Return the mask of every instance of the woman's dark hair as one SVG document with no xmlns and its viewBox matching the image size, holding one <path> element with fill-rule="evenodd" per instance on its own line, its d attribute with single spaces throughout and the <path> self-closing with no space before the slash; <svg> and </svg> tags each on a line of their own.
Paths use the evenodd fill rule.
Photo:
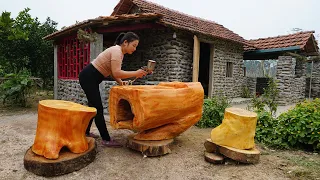
<svg viewBox="0 0 320 180">
<path fill-rule="evenodd" d="M 136 34 L 132 32 L 128 32 L 126 33 L 120 33 L 116 39 L 114 46 L 115 45 L 121 45 L 126 39 L 128 43 L 132 42 L 136 40 L 139 40 L 139 36 Z"/>
</svg>

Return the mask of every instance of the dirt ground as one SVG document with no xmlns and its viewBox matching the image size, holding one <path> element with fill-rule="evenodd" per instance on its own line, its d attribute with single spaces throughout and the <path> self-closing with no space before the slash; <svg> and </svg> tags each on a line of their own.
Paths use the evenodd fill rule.
<svg viewBox="0 0 320 180">
<path fill-rule="evenodd" d="M 205 162 L 203 154 L 205 149 L 203 145 L 205 139 L 209 138 L 211 129 L 201 129 L 196 127 L 192 127 L 175 139 L 174 143 L 171 147 L 172 153 L 161 157 L 143 157 L 141 153 L 129 149 L 125 147 L 121 148 L 103 148 L 100 144 L 101 139 L 97 139 L 98 151 L 96 158 L 93 163 L 78 171 L 65 175 L 53 178 L 52 179 L 119 179 L 123 180 L 130 179 L 170 179 L 174 180 L 187 179 L 199 179 L 240 180 L 255 179 L 260 180 L 281 179 L 320 179 L 320 156 L 316 153 L 309 153 L 301 151 L 277 151 L 266 148 L 260 145 L 259 147 L 262 153 L 259 164 L 251 165 L 239 164 L 232 161 L 228 161 L 222 165 L 216 165 Z M 24 154 L 32 144 L 35 136 L 37 119 L 37 114 L 36 110 L 29 110 L 21 109 L 15 112 L 9 112 L 5 110 L 0 111 L 0 179 L 8 180 L 9 179 L 46 179 L 25 170 L 23 163 Z M 113 130 L 108 123 L 108 128 L 112 137 L 125 144 L 127 135 L 133 133 L 128 130 Z M 91 131 L 99 133 L 94 125 Z M 109 117 L 106 115 L 107 121 Z"/>
</svg>

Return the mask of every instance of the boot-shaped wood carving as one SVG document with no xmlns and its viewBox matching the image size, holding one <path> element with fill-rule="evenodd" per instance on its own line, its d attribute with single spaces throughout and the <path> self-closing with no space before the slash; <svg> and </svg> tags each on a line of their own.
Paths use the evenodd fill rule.
<svg viewBox="0 0 320 180">
<path fill-rule="evenodd" d="M 162 82 L 157 85 L 143 85 L 121 86 L 116 86 L 110 89 L 109 104 L 110 122 L 111 126 L 117 129 L 130 129 L 139 133 L 133 139 L 140 140 L 158 140 L 171 139 L 177 136 L 199 121 L 201 117 L 204 94 L 203 88 L 199 82 L 186 83 L 180 82 Z"/>
<path fill-rule="evenodd" d="M 88 144 L 87 140 L 85 136 L 85 131 L 89 123 L 90 119 L 96 115 L 96 109 L 91 107 L 83 106 L 83 105 L 67 101 L 57 100 L 44 100 L 39 102 L 38 109 L 38 120 L 35 140 L 31 150 L 38 155 L 43 156 L 48 159 L 56 159 L 59 157 L 59 153 L 62 147 L 66 146 L 71 152 L 76 153 L 81 153 L 85 152 L 88 148 Z"/>
<path fill-rule="evenodd" d="M 211 138 L 212 142 L 218 145 L 231 147 L 239 149 L 249 149 L 254 148 L 255 144 L 254 143 L 254 138 L 256 130 L 257 118 L 257 114 L 243 109 L 237 108 L 227 108 L 225 111 L 224 118 L 222 124 L 212 130 L 211 134 Z"/>
</svg>

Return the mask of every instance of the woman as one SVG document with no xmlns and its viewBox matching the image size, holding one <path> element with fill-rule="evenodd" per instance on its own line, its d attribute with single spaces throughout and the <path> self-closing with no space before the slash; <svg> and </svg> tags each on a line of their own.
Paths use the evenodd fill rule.
<svg viewBox="0 0 320 180">
<path fill-rule="evenodd" d="M 88 100 L 88 106 L 97 108 L 97 113 L 95 117 L 95 123 L 98 129 L 102 139 L 102 145 L 109 147 L 122 147 L 121 144 L 111 139 L 108 132 L 105 121 L 103 113 L 103 107 L 100 94 L 99 85 L 106 76 L 112 76 L 121 86 L 123 83 L 121 79 L 131 78 L 132 77 L 140 78 L 148 74 L 147 72 L 139 68 L 137 71 L 125 71 L 121 70 L 121 67 L 124 54 L 132 54 L 136 49 L 138 45 L 139 41 L 139 37 L 135 33 L 131 32 L 126 33 L 121 33 L 117 38 L 114 46 L 110 47 L 102 52 L 98 56 L 92 63 L 87 66 L 80 72 L 79 77 L 79 81 L 81 86 L 85 93 Z M 92 124 L 93 119 L 92 118 L 86 130 L 86 136 L 97 137 L 97 135 L 90 133 L 90 129 Z"/>
</svg>

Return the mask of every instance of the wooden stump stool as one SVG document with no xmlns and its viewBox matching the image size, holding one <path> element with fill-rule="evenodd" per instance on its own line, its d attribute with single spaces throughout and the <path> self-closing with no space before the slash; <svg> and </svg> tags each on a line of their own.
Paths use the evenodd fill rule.
<svg viewBox="0 0 320 180">
<path fill-rule="evenodd" d="M 54 176 L 69 173 L 81 169 L 90 163 L 95 159 L 96 151 L 96 144 L 94 138 L 86 138 L 85 131 L 89 123 L 90 119 L 96 115 L 96 109 L 72 102 L 59 100 L 44 100 L 39 102 L 38 109 L 38 120 L 36 134 L 34 142 L 31 148 L 27 150 L 24 159 L 24 167 L 29 171 L 41 176 Z M 61 151 L 62 148 L 66 149 Z"/>
<path fill-rule="evenodd" d="M 27 151 L 24 157 L 24 167 L 29 171 L 37 175 L 49 177 L 52 176 L 56 176 L 65 174 L 82 169 L 89 164 L 94 161 L 96 154 L 96 144 L 94 138 L 88 138 L 88 144 L 89 148 L 85 152 L 77 154 L 70 152 L 67 148 L 63 148 L 60 153 L 59 158 L 54 160 L 48 159 L 42 156 L 37 155 L 32 152 L 31 148 L 27 150 Z"/>
<path fill-rule="evenodd" d="M 173 143 L 173 139 L 160 140 L 154 141 L 136 140 L 134 138 L 135 134 L 128 136 L 127 147 L 140 152 L 144 155 L 147 156 L 159 156 L 171 153 L 170 144 Z"/>
<path fill-rule="evenodd" d="M 226 108 L 223 121 L 218 127 L 214 128 L 211 132 L 211 139 L 207 139 L 204 145 L 206 150 L 205 154 L 205 158 L 208 162 L 215 163 L 219 163 L 223 162 L 223 158 L 227 157 L 238 162 L 245 163 L 258 163 L 260 158 L 260 151 L 255 148 L 254 138 L 256 130 L 257 114 L 243 109 L 235 108 Z"/>
<path fill-rule="evenodd" d="M 48 159 L 57 159 L 59 156 L 60 149 L 65 146 L 73 153 L 82 153 L 88 150 L 88 143 L 85 134 L 85 132 L 91 118 L 93 118 L 96 114 L 96 109 L 91 107 L 83 106 L 83 105 L 67 101 L 57 100 L 44 100 L 39 102 L 38 109 L 38 120 L 35 140 L 31 150 L 38 155 L 43 156 Z"/>
</svg>

